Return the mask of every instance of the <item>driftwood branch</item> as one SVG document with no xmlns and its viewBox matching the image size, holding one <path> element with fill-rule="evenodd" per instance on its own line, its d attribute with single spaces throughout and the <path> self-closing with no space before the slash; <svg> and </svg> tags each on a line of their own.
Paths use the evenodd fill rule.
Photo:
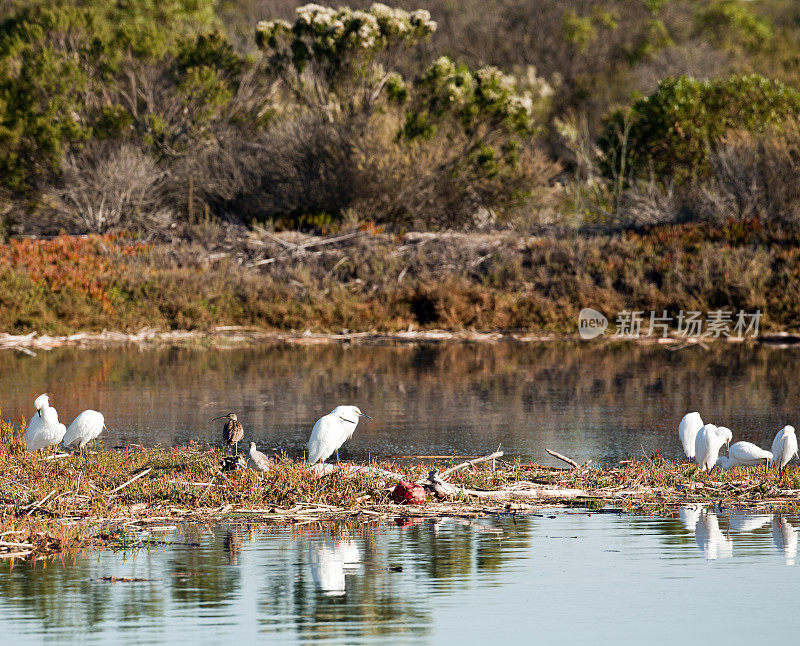
<svg viewBox="0 0 800 646">
<path fill-rule="evenodd" d="M 52 490 L 52 491 L 45 496 L 45 497 L 31 505 L 26 515 L 31 515 L 34 511 L 40 507 L 51 497 L 56 493 L 56 490 Z"/>
<path fill-rule="evenodd" d="M 498 451 L 486 456 L 470 460 L 467 461 L 454 466 L 446 470 L 439 475 L 442 479 L 454 472 L 468 466 L 491 460 L 494 460 L 504 455 L 503 451 Z"/>
<path fill-rule="evenodd" d="M 575 468 L 580 468 L 579 464 L 570 458 L 549 449 L 545 449 L 547 453 L 560 460 L 565 462 Z"/>
<path fill-rule="evenodd" d="M 308 471 L 313 476 L 319 478 L 334 473 L 345 473 L 354 476 L 360 474 L 364 474 L 387 479 L 395 479 L 399 480 L 403 478 L 402 474 L 381 469 L 376 467 L 351 464 L 336 464 L 318 463 L 311 466 Z"/>
<path fill-rule="evenodd" d="M 138 474 L 121 485 L 112 490 L 109 494 L 110 495 L 115 493 L 127 486 L 133 482 L 146 475 L 152 470 L 152 466 Z"/>
</svg>

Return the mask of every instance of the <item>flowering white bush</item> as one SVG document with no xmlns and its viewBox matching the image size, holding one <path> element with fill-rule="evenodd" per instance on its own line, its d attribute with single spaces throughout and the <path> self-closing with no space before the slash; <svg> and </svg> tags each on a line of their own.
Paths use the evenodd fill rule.
<svg viewBox="0 0 800 646">
<path fill-rule="evenodd" d="M 258 24 L 256 32 L 257 43 L 269 56 L 272 67 L 280 73 L 289 87 L 309 104 L 323 110 L 332 121 L 335 114 L 369 111 L 384 91 L 392 100 L 404 100 L 407 96 L 405 82 L 399 74 L 386 71 L 373 60 L 378 53 L 396 46 L 412 46 L 435 31 L 437 25 L 425 9 L 411 12 L 375 3 L 366 11 L 342 7 L 335 9 L 316 4 L 307 4 L 296 9 L 297 17 L 293 24 L 282 20 L 264 21 Z"/>
</svg>

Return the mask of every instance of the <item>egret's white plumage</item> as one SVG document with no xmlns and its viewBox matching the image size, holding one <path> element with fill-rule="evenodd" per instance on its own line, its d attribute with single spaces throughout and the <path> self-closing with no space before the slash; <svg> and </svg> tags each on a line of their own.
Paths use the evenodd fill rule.
<svg viewBox="0 0 800 646">
<path fill-rule="evenodd" d="M 49 398 L 46 393 L 36 398 L 34 403 L 36 412 L 30 421 L 24 434 L 27 451 L 34 451 L 59 444 L 64 436 L 67 428 L 58 419 L 58 414 L 55 408 L 49 405 Z"/>
<path fill-rule="evenodd" d="M 741 466 L 753 466 L 764 465 L 774 457 L 771 452 L 764 450 L 751 443 L 742 441 L 731 445 L 728 451 L 728 456 L 719 457 L 715 465 L 726 470 Z"/>
<path fill-rule="evenodd" d="M 320 418 L 314 425 L 308 444 L 308 457 L 309 463 L 323 462 L 335 452 L 345 441 L 351 437 L 358 423 L 359 417 L 371 418 L 360 411 L 358 407 L 350 405 L 337 406 L 331 413 Z"/>
<path fill-rule="evenodd" d="M 83 451 L 84 447 L 91 441 L 98 437 L 104 428 L 104 417 L 100 412 L 89 409 L 82 412 L 76 417 L 67 429 L 62 442 L 66 447 L 79 442 L 79 450 Z"/>
<path fill-rule="evenodd" d="M 770 466 L 777 466 L 781 469 L 785 467 L 792 458 L 798 455 L 798 444 L 794 427 L 786 425 L 777 433 L 772 445 L 772 452 L 773 456 L 770 462 Z"/>
<path fill-rule="evenodd" d="M 703 427 L 703 422 L 698 412 L 690 412 L 685 415 L 680 422 L 679 427 L 679 436 L 686 457 L 691 459 L 695 457 L 695 444 L 697 433 Z"/>
<path fill-rule="evenodd" d="M 724 427 L 718 427 L 712 424 L 706 424 L 697 432 L 695 447 L 696 451 L 695 456 L 695 460 L 702 470 L 711 470 L 715 465 L 717 461 L 721 447 L 732 439 L 732 432 L 728 429 Z"/>
<path fill-rule="evenodd" d="M 730 558 L 733 554 L 733 543 L 731 538 L 727 536 L 720 530 L 717 515 L 708 509 L 704 508 L 701 512 L 700 517 L 695 530 L 695 537 L 698 548 L 704 553 L 706 559 L 713 560 L 720 558 Z"/>
</svg>

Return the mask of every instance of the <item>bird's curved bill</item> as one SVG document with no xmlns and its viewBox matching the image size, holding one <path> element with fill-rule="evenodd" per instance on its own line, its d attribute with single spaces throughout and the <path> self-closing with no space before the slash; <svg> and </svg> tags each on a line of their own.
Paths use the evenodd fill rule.
<svg viewBox="0 0 800 646">
<path fill-rule="evenodd" d="M 370 416 L 362 413 L 358 413 L 358 416 L 366 418 L 371 420 L 374 419 Z"/>
<path fill-rule="evenodd" d="M 226 418 L 229 416 L 225 415 L 227 416 L 220 416 L 212 419 L 211 421 L 214 421 L 220 419 Z"/>
</svg>

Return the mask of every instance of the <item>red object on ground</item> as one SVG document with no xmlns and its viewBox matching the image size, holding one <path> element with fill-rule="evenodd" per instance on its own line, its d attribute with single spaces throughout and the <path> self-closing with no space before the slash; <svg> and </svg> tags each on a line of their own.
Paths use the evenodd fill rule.
<svg viewBox="0 0 800 646">
<path fill-rule="evenodd" d="M 423 487 L 406 481 L 401 480 L 392 492 L 392 498 L 395 503 L 401 504 L 420 505 L 426 503 L 426 494 Z"/>
</svg>

